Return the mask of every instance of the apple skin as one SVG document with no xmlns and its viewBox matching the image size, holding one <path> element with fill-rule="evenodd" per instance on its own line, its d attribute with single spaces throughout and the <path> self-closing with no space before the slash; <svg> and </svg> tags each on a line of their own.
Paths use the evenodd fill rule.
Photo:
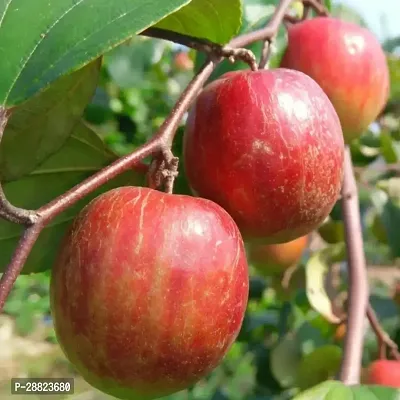
<svg viewBox="0 0 400 400">
<path fill-rule="evenodd" d="M 377 360 L 370 364 L 366 374 L 366 383 L 378 385 L 395 388 L 400 388 L 400 362 L 392 360 L 383 360 Z"/>
<path fill-rule="evenodd" d="M 269 276 L 277 274 L 281 274 L 287 269 L 299 263 L 304 251 L 309 243 L 308 235 L 306 235 L 289 242 L 278 244 L 271 244 L 267 245 L 259 244 L 250 244 L 247 251 L 249 261 L 263 276 Z"/>
<path fill-rule="evenodd" d="M 189 113 L 184 136 L 184 165 L 189 184 L 195 194 L 220 204 L 234 218 L 246 242 L 255 241 L 265 244 L 287 242 L 311 232 L 323 222 L 335 204 L 340 190 L 343 173 L 344 143 L 339 119 L 329 99 L 319 86 L 309 77 L 301 72 L 284 69 L 253 71 L 249 70 L 230 72 L 207 85 L 199 95 Z"/>
<path fill-rule="evenodd" d="M 189 71 L 193 70 L 194 67 L 194 63 L 187 52 L 182 51 L 182 52 L 177 53 L 174 58 L 174 64 L 177 69 L 181 71 Z"/>
<path fill-rule="evenodd" d="M 232 218 L 218 205 L 210 201 L 182 195 L 172 195 L 145 188 L 125 187 L 107 192 L 90 203 L 77 217 L 64 240 L 52 272 L 51 283 L 51 307 L 57 337 L 62 350 L 84 379 L 97 389 L 121 399 L 153 399 L 184 389 L 202 378 L 218 365 L 236 338 L 242 323 L 247 303 L 249 287 L 248 269 L 242 237 Z"/>
<path fill-rule="evenodd" d="M 322 88 L 330 99 L 339 115 L 346 144 L 360 136 L 377 117 L 385 106 L 389 95 L 389 70 L 384 52 L 377 38 L 368 30 L 353 23 L 330 17 L 319 17 L 294 24 L 288 28 L 288 45 L 283 56 L 280 66 L 304 72 L 315 80 Z"/>
</svg>

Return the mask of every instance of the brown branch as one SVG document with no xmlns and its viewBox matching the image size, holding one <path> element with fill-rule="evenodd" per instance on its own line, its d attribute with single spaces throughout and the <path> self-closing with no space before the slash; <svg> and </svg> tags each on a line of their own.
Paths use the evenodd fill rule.
<svg viewBox="0 0 400 400">
<path fill-rule="evenodd" d="M 28 257 L 40 233 L 44 227 L 41 223 L 36 223 L 31 226 L 26 228 L 20 239 L 18 244 L 4 274 L 1 276 L 0 283 L 0 313 L 3 308 L 6 300 Z"/>
<path fill-rule="evenodd" d="M 234 39 L 226 46 L 217 46 L 214 53 L 210 42 L 167 31 L 150 29 L 141 33 L 169 39 L 186 45 L 193 44 L 193 40 L 201 44 L 197 47 L 210 55 L 209 59 L 184 90 L 175 106 L 154 137 L 130 154 L 121 158 L 42 207 L 35 212 L 37 216 L 32 225 L 26 229 L 0 281 L 0 312 L 3 307 L 6 299 L 17 277 L 21 272 L 30 252 L 42 229 L 59 214 L 93 191 L 112 179 L 136 165 L 142 160 L 149 156 L 164 157 L 164 161 L 167 168 L 164 170 L 165 186 L 167 191 L 171 191 L 174 178 L 176 174 L 177 162 L 171 151 L 171 146 L 178 126 L 183 116 L 217 65 L 225 57 L 237 59 L 243 59 L 251 64 L 252 53 L 241 48 L 259 40 L 268 40 L 274 36 L 282 21 L 291 0 L 282 0 L 266 27 L 250 34 L 243 35 Z"/>
<path fill-rule="evenodd" d="M 240 60 L 248 64 L 252 70 L 257 70 L 256 59 L 252 51 L 242 48 L 235 48 L 228 45 L 224 46 L 205 39 L 187 35 L 172 31 L 151 27 L 140 33 L 140 35 L 155 38 L 171 41 L 175 43 L 181 44 L 193 49 L 207 54 L 212 59 L 226 58 L 233 62 Z"/>
<path fill-rule="evenodd" d="M 343 382 L 348 385 L 358 384 L 360 379 L 363 344 L 363 327 L 368 301 L 368 287 L 366 265 L 365 257 L 363 249 L 363 241 L 358 196 L 358 191 L 353 171 L 350 150 L 346 145 L 344 167 L 344 174 L 342 190 L 342 198 L 343 214 L 347 252 L 349 281 L 347 323 L 347 329 L 344 347 L 344 355 L 341 368 L 340 377 Z"/>
<path fill-rule="evenodd" d="M 398 346 L 397 345 L 384 330 L 380 324 L 375 312 L 370 303 L 367 307 L 367 316 L 371 326 L 376 336 L 378 341 L 379 351 L 379 359 L 386 359 L 386 353 L 388 347 L 391 354 L 396 360 L 400 361 L 400 354 L 398 350 Z"/>
<path fill-rule="evenodd" d="M 265 40 L 263 44 L 263 48 L 262 48 L 260 61 L 258 67 L 260 69 L 262 69 L 266 68 L 267 64 L 271 54 L 272 48 L 272 41 L 270 40 Z"/>
<path fill-rule="evenodd" d="M 303 0 L 303 4 L 306 10 L 308 8 L 313 10 L 320 16 L 327 16 L 329 15 L 328 11 L 324 5 L 323 2 L 316 0 Z"/>
</svg>

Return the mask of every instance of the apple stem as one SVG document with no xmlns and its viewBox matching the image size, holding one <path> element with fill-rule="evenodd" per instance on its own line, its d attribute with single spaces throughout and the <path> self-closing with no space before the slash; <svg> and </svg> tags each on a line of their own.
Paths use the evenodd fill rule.
<svg viewBox="0 0 400 400">
<path fill-rule="evenodd" d="M 261 52 L 261 56 L 260 61 L 258 67 L 260 69 L 264 69 L 268 68 L 268 63 L 270 56 L 272 52 L 272 39 L 269 39 L 264 41 L 262 50 Z"/>
<path fill-rule="evenodd" d="M 344 346 L 344 355 L 341 368 L 340 377 L 345 384 L 351 385 L 358 384 L 360 379 L 363 347 L 363 329 L 369 294 L 365 256 L 363 249 L 363 241 L 358 198 L 358 191 L 353 171 L 350 148 L 346 146 L 345 152 L 343 185 L 341 193 L 342 197 L 343 214 L 347 252 L 349 281 L 348 302 L 348 326 Z"/>
<path fill-rule="evenodd" d="M 398 346 L 397 345 L 384 330 L 380 324 L 376 314 L 374 310 L 370 304 L 367 307 L 367 316 L 372 329 L 373 329 L 378 341 L 379 345 L 379 359 L 386 359 L 386 351 L 389 347 L 391 355 L 396 359 L 400 361 L 400 354 L 398 350 Z"/>
</svg>

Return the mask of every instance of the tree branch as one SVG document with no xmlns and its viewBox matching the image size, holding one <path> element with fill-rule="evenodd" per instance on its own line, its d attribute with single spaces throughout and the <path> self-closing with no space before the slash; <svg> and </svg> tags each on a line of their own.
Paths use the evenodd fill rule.
<svg viewBox="0 0 400 400">
<path fill-rule="evenodd" d="M 151 27 L 140 33 L 140 35 L 155 38 L 162 39 L 174 42 L 207 54 L 212 59 L 217 60 L 221 58 L 226 58 L 233 62 L 241 60 L 247 63 L 253 71 L 257 69 L 256 59 L 253 53 L 249 50 L 242 48 L 234 48 L 228 45 L 224 46 L 202 38 L 198 38 L 172 31 Z"/>
<path fill-rule="evenodd" d="M 0 282 L 0 311 L 3 309 L 5 302 L 29 255 L 40 233 L 44 227 L 41 223 L 35 223 L 34 225 L 27 227 L 22 235 L 10 262 L 5 272 L 1 277 Z"/>
<path fill-rule="evenodd" d="M 313 10 L 320 16 L 327 16 L 329 15 L 328 11 L 325 6 L 324 7 L 323 1 L 313 0 L 303 0 L 303 4 L 306 10 L 308 8 Z"/>
<path fill-rule="evenodd" d="M 274 15 L 276 21 L 280 21 L 277 27 L 268 22 L 269 29 L 272 25 L 271 33 L 268 37 L 264 38 L 263 46 L 260 59 L 259 66 L 260 69 L 264 69 L 266 66 L 271 53 L 271 49 L 272 43 L 275 39 L 275 38 L 278 33 L 280 23 L 286 18 L 286 13 L 293 0 L 284 0 L 279 3 L 275 10 Z"/>
<path fill-rule="evenodd" d="M 341 368 L 340 377 L 343 382 L 348 385 L 358 384 L 360 379 L 363 345 L 363 330 L 364 322 L 368 301 L 368 287 L 365 256 L 363 249 L 363 241 L 358 198 L 358 192 L 353 170 L 350 149 L 346 145 L 344 167 L 344 174 L 342 192 L 343 217 L 344 221 L 347 252 L 349 281 L 347 331 L 344 346 L 344 355 Z"/>
</svg>

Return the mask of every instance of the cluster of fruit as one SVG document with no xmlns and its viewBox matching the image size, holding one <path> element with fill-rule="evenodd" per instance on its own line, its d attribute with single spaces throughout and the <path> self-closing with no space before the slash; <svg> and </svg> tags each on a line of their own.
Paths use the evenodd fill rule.
<svg viewBox="0 0 400 400">
<path fill-rule="evenodd" d="M 345 144 L 361 134 L 378 115 L 388 98 L 388 71 L 384 54 L 377 40 L 367 30 L 335 19 L 323 17 L 296 23 L 288 29 L 288 44 L 279 69 L 230 72 L 206 86 L 198 97 L 189 114 L 184 140 L 184 163 L 188 181 L 196 197 L 168 194 L 147 188 L 125 187 L 110 191 L 91 202 L 75 220 L 64 241 L 53 269 L 51 287 L 51 304 L 57 338 L 67 357 L 87 381 L 99 389 L 120 398 L 152 399 L 187 388 L 214 369 L 221 361 L 239 332 L 247 305 L 249 285 L 247 256 L 262 257 L 262 246 L 293 241 L 315 230 L 331 212 L 341 190 Z M 249 244 L 250 252 L 246 255 L 244 241 Z"/>
</svg>

